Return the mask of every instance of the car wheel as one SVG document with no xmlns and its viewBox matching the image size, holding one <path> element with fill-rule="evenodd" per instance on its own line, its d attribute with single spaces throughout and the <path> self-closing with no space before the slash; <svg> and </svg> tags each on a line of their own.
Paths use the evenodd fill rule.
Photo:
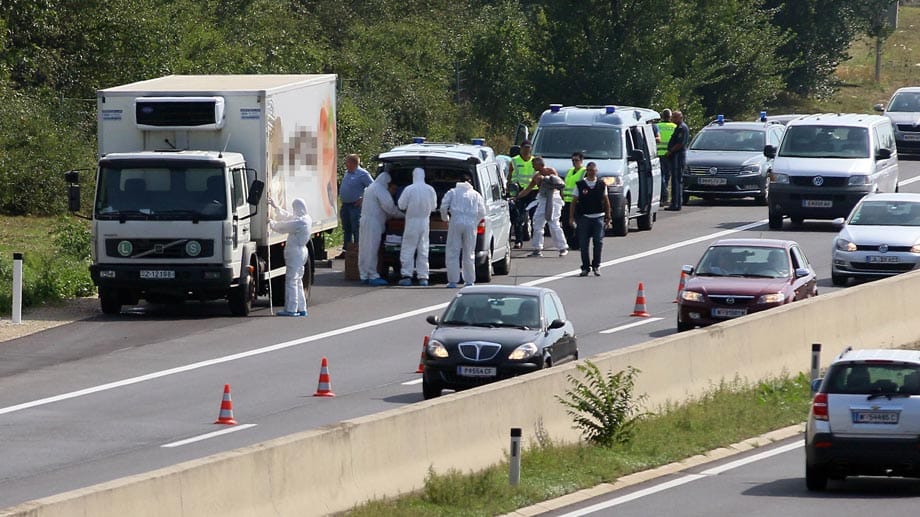
<svg viewBox="0 0 920 517">
<path fill-rule="evenodd" d="M 503 259 L 495 263 L 493 267 L 494 273 L 500 275 L 506 275 L 510 274 L 511 268 L 511 262 L 510 241 L 509 243 L 509 247 L 505 249 L 507 250 Z"/>
<path fill-rule="evenodd" d="M 682 332 L 690 330 L 693 328 L 693 324 L 683 322 L 678 319 L 677 322 L 677 330 L 678 332 Z"/>
<path fill-rule="evenodd" d="M 770 209 L 769 214 L 769 228 L 772 230 L 781 230 L 783 227 L 783 217 L 782 213 L 776 212 Z"/>
<path fill-rule="evenodd" d="M 842 287 L 847 285 L 849 279 L 847 276 L 841 275 L 832 274 L 831 279 L 834 286 Z"/>
<path fill-rule="evenodd" d="M 476 283 L 488 283 L 492 281 L 493 271 L 492 259 L 493 255 L 491 249 L 489 249 L 485 262 L 485 263 L 476 267 Z"/>
<path fill-rule="evenodd" d="M 623 199 L 617 201 L 613 207 L 612 226 L 612 234 L 615 236 L 626 236 L 628 232 L 628 228 L 629 222 L 627 206 L 627 200 Z"/>
<path fill-rule="evenodd" d="M 809 491 L 823 491 L 827 488 L 828 476 L 824 470 L 814 466 L 806 465 L 806 486 Z"/>
<path fill-rule="evenodd" d="M 102 312 L 107 315 L 115 315 L 120 314 L 122 305 L 117 289 L 109 288 L 101 288 L 99 291 L 100 304 Z"/>
<path fill-rule="evenodd" d="M 642 231 L 647 231 L 652 229 L 654 221 L 654 217 L 651 208 L 647 212 L 641 215 L 636 219 L 638 229 Z"/>
<path fill-rule="evenodd" d="M 427 381 L 429 380 L 423 377 L 422 387 L 423 395 L 423 399 L 428 400 L 434 398 L 440 397 L 442 393 L 443 388 L 439 385 L 435 383 Z"/>
</svg>

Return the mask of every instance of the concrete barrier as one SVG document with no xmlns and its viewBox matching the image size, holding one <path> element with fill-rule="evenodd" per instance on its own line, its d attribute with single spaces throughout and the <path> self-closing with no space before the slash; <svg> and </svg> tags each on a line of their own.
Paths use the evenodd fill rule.
<svg viewBox="0 0 920 517">
<path fill-rule="evenodd" d="M 508 381 L 348 421 L 198 460 L 26 503 L 0 512 L 2 517 L 113 516 L 185 516 L 320 515 L 346 510 L 361 502 L 418 490 L 430 470 L 440 473 L 453 469 L 464 472 L 482 469 L 506 458 L 510 427 L 523 428 L 525 443 L 533 443 L 538 433 L 545 433 L 557 441 L 574 441 L 580 438 L 555 396 L 570 387 L 566 376 L 577 373 L 572 363 Z M 822 364 L 826 365 L 843 347 L 892 347 L 920 340 L 920 271 L 862 285 L 712 327 L 673 335 L 589 358 L 603 371 L 617 371 L 631 365 L 641 370 L 635 392 L 648 394 L 646 409 L 654 410 L 669 402 L 678 402 L 704 394 L 722 381 L 736 378 L 752 382 L 786 373 L 793 374 L 810 370 L 811 343 L 823 343 Z"/>
</svg>

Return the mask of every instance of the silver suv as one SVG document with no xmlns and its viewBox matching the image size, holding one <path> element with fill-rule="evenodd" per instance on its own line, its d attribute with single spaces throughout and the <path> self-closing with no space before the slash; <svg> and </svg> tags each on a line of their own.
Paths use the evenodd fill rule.
<svg viewBox="0 0 920 517">
<path fill-rule="evenodd" d="M 811 491 L 825 490 L 829 479 L 842 480 L 849 475 L 860 475 L 920 477 L 920 351 L 879 349 L 853 350 L 848 348 L 833 361 L 823 378 L 812 383 L 816 390 L 806 427 L 806 486 Z"/>
</svg>

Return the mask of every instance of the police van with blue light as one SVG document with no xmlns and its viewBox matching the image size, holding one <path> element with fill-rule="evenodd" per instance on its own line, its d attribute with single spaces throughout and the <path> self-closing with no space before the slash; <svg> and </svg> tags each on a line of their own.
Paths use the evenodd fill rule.
<svg viewBox="0 0 920 517">
<path fill-rule="evenodd" d="M 683 174 L 683 203 L 687 203 L 691 195 L 707 200 L 722 198 L 738 198 L 753 197 L 756 203 L 766 206 L 769 187 L 769 174 L 773 160 L 762 153 L 765 145 L 778 146 L 786 127 L 782 123 L 769 121 L 766 112 L 761 112 L 760 120 L 755 122 L 737 122 L 726 120 L 722 114 L 696 134 L 688 147 L 685 170 Z"/>
<path fill-rule="evenodd" d="M 601 106 L 564 106 L 552 103 L 542 114 L 532 139 L 533 155 L 543 157 L 546 166 L 554 168 L 562 177 L 571 167 L 570 159 L 573 152 L 583 152 L 585 163 L 596 162 L 599 178 L 607 185 L 612 209 L 612 234 L 622 236 L 628 233 L 630 220 L 635 218 L 638 230 L 650 230 L 657 217 L 661 185 L 661 168 L 657 154 L 654 123 L 661 118 L 657 111 L 645 108 L 609 105 Z"/>
<path fill-rule="evenodd" d="M 473 188 L 483 196 L 487 215 L 478 225 L 475 253 L 476 283 L 490 282 L 494 274 L 507 275 L 511 267 L 511 246 L 510 241 L 511 225 L 505 180 L 494 150 L 480 138 L 472 139 L 471 144 L 455 143 L 428 143 L 424 137 L 415 137 L 411 144 L 401 145 L 377 156 L 378 172 L 388 172 L 397 188 L 397 199 L 403 188 L 412 183 L 412 172 L 417 166 L 425 170 L 425 182 L 433 187 L 436 192 L 439 208 L 444 195 L 467 175 L 471 178 Z M 382 277 L 387 277 L 392 269 L 398 273 L 400 269 L 401 238 L 404 227 L 404 219 L 390 219 L 387 223 L 379 269 Z M 432 270 L 445 268 L 445 252 L 448 224 L 441 219 L 439 211 L 434 211 L 430 219 L 429 244 L 429 266 Z"/>
</svg>

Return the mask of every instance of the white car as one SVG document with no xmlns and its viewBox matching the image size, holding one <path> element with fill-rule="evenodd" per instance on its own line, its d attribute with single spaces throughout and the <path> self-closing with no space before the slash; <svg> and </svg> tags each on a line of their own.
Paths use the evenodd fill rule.
<svg viewBox="0 0 920 517">
<path fill-rule="evenodd" d="M 832 255 L 832 281 L 834 285 L 845 286 L 850 277 L 875 278 L 891 276 L 914 269 L 920 262 L 920 194 L 906 193 L 868 194 L 857 203 L 847 219 L 835 219 L 834 223 L 842 227 L 834 241 Z"/>
<path fill-rule="evenodd" d="M 806 453 L 806 486 L 810 491 L 825 490 L 829 479 L 842 480 L 847 476 L 859 475 L 920 477 L 920 350 L 852 350 L 848 348 L 831 363 L 824 378 L 813 381 L 814 396 L 806 427 L 805 445 Z"/>
<path fill-rule="evenodd" d="M 898 152 L 902 154 L 920 154 L 920 86 L 900 88 L 893 94 L 887 106 L 880 104 L 874 106 L 875 110 L 882 112 L 890 119 L 893 127 Z"/>
</svg>

